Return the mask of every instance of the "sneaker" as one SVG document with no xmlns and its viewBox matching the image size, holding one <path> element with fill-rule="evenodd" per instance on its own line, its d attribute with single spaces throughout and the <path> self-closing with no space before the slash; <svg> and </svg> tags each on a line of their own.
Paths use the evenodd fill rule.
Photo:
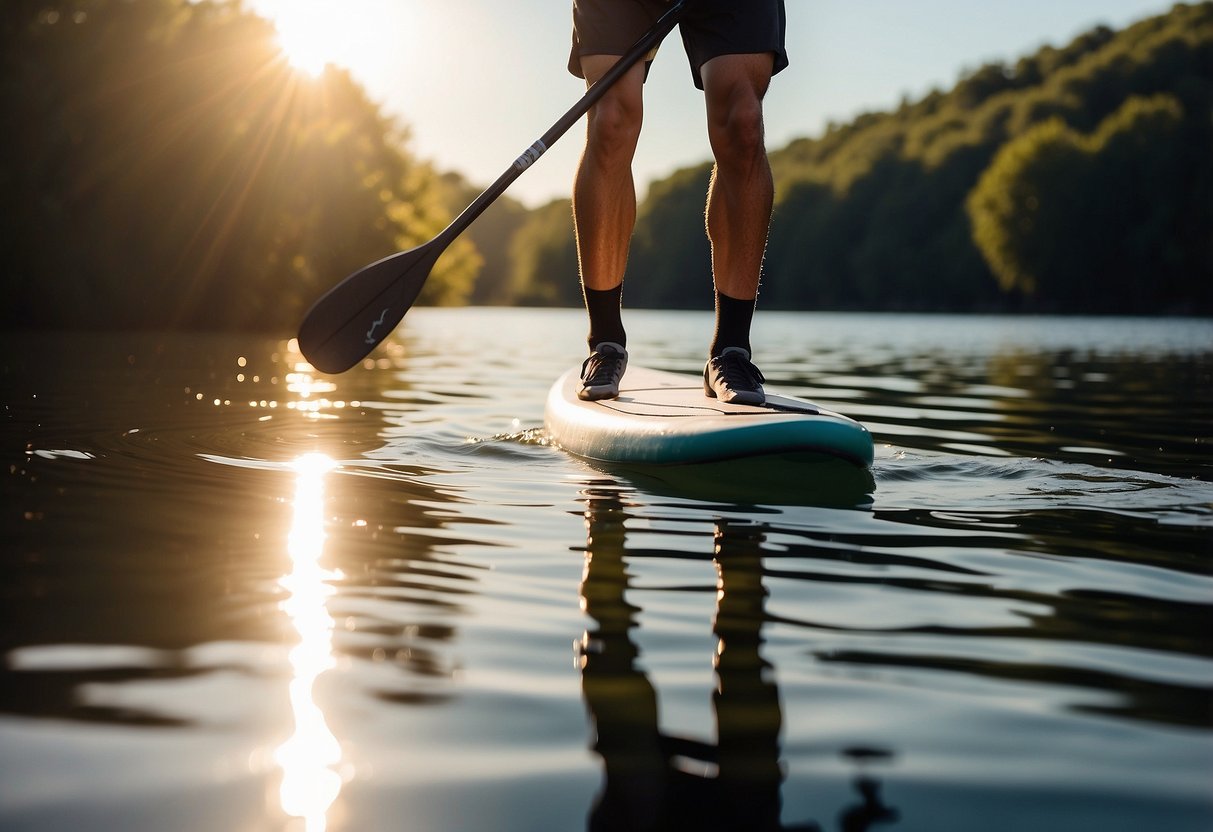
<svg viewBox="0 0 1213 832">
<path fill-rule="evenodd" d="M 627 366 L 627 350 L 621 345 L 614 342 L 600 342 L 583 364 L 581 374 L 582 384 L 577 393 L 578 398 L 589 401 L 614 398 L 619 395 L 621 381 Z"/>
<path fill-rule="evenodd" d="M 765 379 L 760 371 L 750 360 L 750 353 L 741 347 L 727 347 L 720 356 L 709 359 L 704 369 L 704 391 L 706 396 L 728 403 L 759 405 L 765 403 L 765 395 L 761 385 Z"/>
</svg>

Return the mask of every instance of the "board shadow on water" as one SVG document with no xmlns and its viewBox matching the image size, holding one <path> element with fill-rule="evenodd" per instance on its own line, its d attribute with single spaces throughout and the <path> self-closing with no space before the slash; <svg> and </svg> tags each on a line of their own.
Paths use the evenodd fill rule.
<svg viewBox="0 0 1213 832">
<path fill-rule="evenodd" d="M 653 495 L 736 505 L 814 506 L 840 508 L 870 507 L 876 485 L 871 469 L 813 454 L 783 454 L 692 465 L 614 464 L 597 461 L 586 461 L 587 465 L 633 485 L 638 489 Z"/>
</svg>

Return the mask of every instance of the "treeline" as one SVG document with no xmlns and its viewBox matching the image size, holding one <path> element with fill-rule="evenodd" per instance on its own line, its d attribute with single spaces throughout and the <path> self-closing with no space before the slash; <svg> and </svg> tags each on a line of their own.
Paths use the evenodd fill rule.
<svg viewBox="0 0 1213 832">
<path fill-rule="evenodd" d="M 405 151 L 407 136 L 346 73 L 330 69 L 318 80 L 293 72 L 280 53 L 272 26 L 234 3 L 176 0 L 6 0 L 0 7 L 0 100 L 6 125 L 0 132 L 0 270 L 0 326 L 55 327 L 256 329 L 284 333 L 294 331 L 308 303 L 339 278 L 372 260 L 431 238 L 449 219 L 448 190 L 434 170 Z M 480 259 L 471 243 L 463 240 L 444 257 L 425 289 L 428 302 L 460 303 L 469 299 Z"/>
<path fill-rule="evenodd" d="M 6 0 L 0 7 L 0 101 L 6 120 L 0 135 L 0 327 L 255 329 L 285 334 L 294 331 L 307 304 L 344 275 L 374 259 L 428 240 L 481 191 L 457 174 L 438 172 L 408 151 L 408 135 L 342 70 L 311 80 L 289 69 L 270 26 L 235 2 L 164 0 Z M 1011 65 L 992 64 L 966 75 L 957 85 L 772 151 L 778 193 L 761 300 L 766 308 L 1213 313 L 1213 1 L 1181 6 L 1119 32 L 1098 28 L 1060 49 L 1046 48 Z M 497 201 L 440 260 L 421 302 L 577 306 L 580 298 L 568 200 L 528 211 L 507 196 Z M 653 184 L 640 208 L 625 294 L 629 307 L 710 306 L 709 254 L 701 217 L 711 164 L 705 162 Z"/>
<path fill-rule="evenodd" d="M 953 89 L 903 103 L 895 112 L 866 114 L 815 139 L 801 139 L 771 153 L 778 196 L 761 298 L 767 308 L 972 311 L 1019 310 L 1074 312 L 1213 313 L 1213 3 L 1187 4 L 1118 32 L 1099 27 L 1060 49 L 1047 47 L 1013 65 L 990 64 L 964 76 Z M 680 306 L 708 304 L 709 257 L 701 213 L 711 167 L 706 162 L 653 185 L 640 210 L 625 293 L 629 306 Z M 567 201 L 534 211 L 515 236 L 511 284 L 517 302 L 576 304 L 575 263 Z"/>
</svg>

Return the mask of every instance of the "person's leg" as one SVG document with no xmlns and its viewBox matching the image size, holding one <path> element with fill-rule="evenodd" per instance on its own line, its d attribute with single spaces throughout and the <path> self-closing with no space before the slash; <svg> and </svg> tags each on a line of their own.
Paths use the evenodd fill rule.
<svg viewBox="0 0 1213 832">
<path fill-rule="evenodd" d="M 577 170 L 573 192 L 573 214 L 581 278 L 590 317 L 590 348 L 603 341 L 627 344 L 619 315 L 619 297 L 636 217 L 636 194 L 631 166 L 639 136 L 643 111 L 644 65 L 632 67 L 590 110 L 587 120 L 586 144 Z M 582 57 L 582 68 L 588 85 L 596 82 L 617 60 L 616 56 L 592 55 Z"/>
<path fill-rule="evenodd" d="M 583 399 L 611 398 L 618 395 L 620 381 L 627 366 L 626 335 L 621 316 L 622 283 L 636 217 L 636 195 L 631 166 L 640 131 L 643 109 L 642 97 L 645 69 L 642 63 L 630 69 L 588 112 L 585 148 L 577 170 L 573 192 L 573 214 L 582 287 L 589 320 L 588 342 L 591 352 L 582 369 L 582 386 L 578 394 Z M 610 55 L 583 55 L 580 65 L 588 85 L 597 82 L 618 58 Z"/>
<path fill-rule="evenodd" d="M 764 142 L 762 101 L 770 82 L 773 65 L 772 53 L 736 55 L 723 55 L 706 62 L 701 68 L 707 106 L 709 137 L 716 162 L 710 186 L 707 209 L 707 231 L 711 244 L 713 276 L 717 297 L 717 328 L 710 354 L 716 356 L 729 346 L 743 347 L 749 353 L 749 327 L 757 294 L 773 204 L 774 186 Z"/>
<path fill-rule="evenodd" d="M 759 404 L 765 401 L 761 374 L 751 361 L 750 331 L 773 205 L 774 185 L 764 143 L 762 101 L 770 81 L 774 63 L 773 53 L 722 55 L 701 65 L 707 106 L 709 139 L 716 159 L 708 197 L 706 224 L 711 246 L 716 302 L 716 325 L 704 374 L 705 394 L 730 402 Z"/>
</svg>

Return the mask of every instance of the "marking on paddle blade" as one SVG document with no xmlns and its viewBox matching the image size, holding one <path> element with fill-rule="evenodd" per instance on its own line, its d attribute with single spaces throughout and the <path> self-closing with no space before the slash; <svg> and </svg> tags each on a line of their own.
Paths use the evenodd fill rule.
<svg viewBox="0 0 1213 832">
<path fill-rule="evenodd" d="M 384 322 L 391 308 L 386 306 L 381 312 L 379 318 L 373 322 L 371 328 L 367 331 L 366 336 L 365 343 L 369 345 L 373 345 L 377 343 L 375 336 L 376 331 Z"/>
</svg>

